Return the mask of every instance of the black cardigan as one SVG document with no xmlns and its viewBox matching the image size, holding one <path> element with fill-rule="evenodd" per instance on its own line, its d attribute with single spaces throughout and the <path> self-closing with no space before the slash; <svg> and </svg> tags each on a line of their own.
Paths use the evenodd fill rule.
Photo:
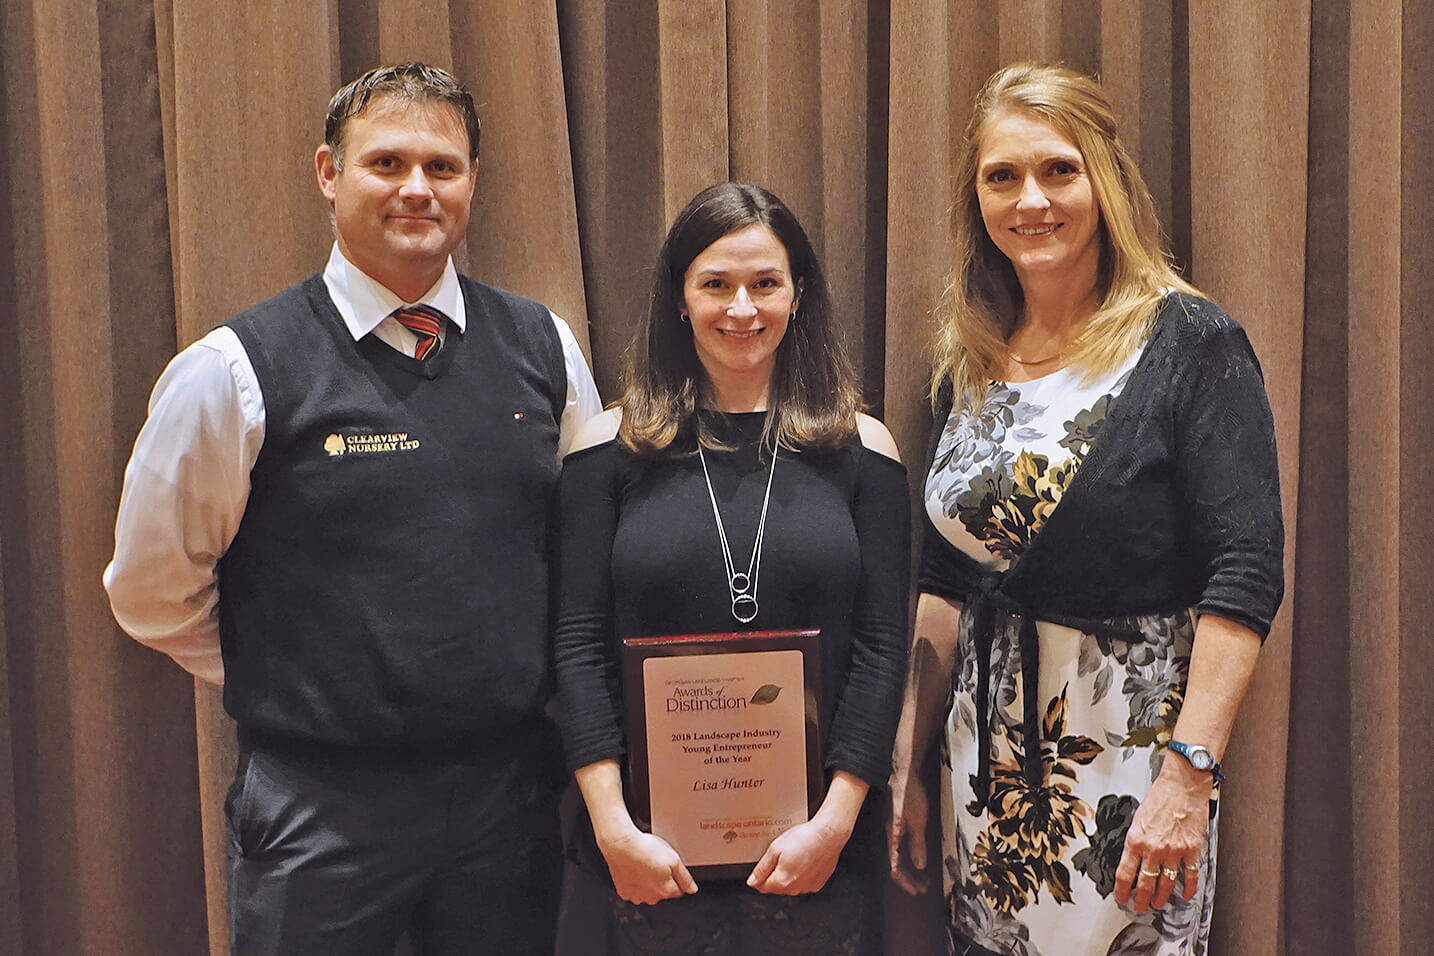
<svg viewBox="0 0 1434 956">
<path fill-rule="evenodd" d="M 994 610 L 1005 610 L 1022 618 L 1022 663 L 1028 739 L 1035 739 L 1035 686 L 1037 667 L 1035 619 L 1071 624 L 1087 632 L 1127 640 L 1142 639 L 1117 619 L 1189 608 L 1237 621 L 1264 639 L 1283 596 L 1283 528 L 1274 427 L 1260 367 L 1243 328 L 1210 300 L 1174 293 L 1162 303 L 1144 351 L 1061 500 L 1023 555 L 1004 573 L 987 574 L 975 560 L 946 541 L 926 515 L 920 591 L 969 603 L 978 653 L 978 700 L 985 700 Z M 938 401 L 931 448 L 933 454 L 952 405 L 949 383 Z M 1033 784 L 1040 782 L 1040 748 L 1028 748 L 1027 775 Z M 988 747 L 983 745 L 976 797 L 983 803 Z M 985 740 L 986 707 L 978 705 L 978 734 Z"/>
</svg>

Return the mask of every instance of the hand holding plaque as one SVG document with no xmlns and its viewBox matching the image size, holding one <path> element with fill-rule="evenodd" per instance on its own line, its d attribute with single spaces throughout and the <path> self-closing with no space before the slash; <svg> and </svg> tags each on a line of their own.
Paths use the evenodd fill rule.
<svg viewBox="0 0 1434 956">
<path fill-rule="evenodd" d="M 818 892 L 824 886 L 836 868 L 838 860 L 849 839 L 869 788 L 866 782 L 844 771 L 837 771 L 833 776 L 827 795 L 813 818 L 782 833 L 772 842 L 747 879 L 747 884 L 762 893 L 790 895 Z"/>
</svg>

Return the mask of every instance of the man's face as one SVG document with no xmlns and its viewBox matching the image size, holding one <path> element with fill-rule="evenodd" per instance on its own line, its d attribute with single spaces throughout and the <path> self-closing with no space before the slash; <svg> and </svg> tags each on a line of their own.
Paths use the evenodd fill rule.
<svg viewBox="0 0 1434 956">
<path fill-rule="evenodd" d="M 316 170 L 321 191 L 333 206 L 339 248 L 350 262 L 408 302 L 419 298 L 439 279 L 450 253 L 464 237 L 476 180 L 466 132 L 457 111 L 443 102 L 414 102 L 386 97 L 371 101 L 362 113 L 348 120 L 344 130 L 342 170 L 328 145 L 320 146 L 316 154 Z"/>
</svg>

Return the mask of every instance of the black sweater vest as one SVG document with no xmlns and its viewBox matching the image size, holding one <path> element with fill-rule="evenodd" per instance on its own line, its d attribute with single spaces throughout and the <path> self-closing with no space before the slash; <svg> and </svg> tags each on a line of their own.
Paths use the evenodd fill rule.
<svg viewBox="0 0 1434 956">
<path fill-rule="evenodd" d="M 229 321 L 251 360 L 263 393 L 267 422 L 263 447 L 251 472 L 251 491 L 238 533 L 219 565 L 221 643 L 225 668 L 224 702 L 247 744 L 340 746 L 394 751 L 464 751 L 501 736 L 539 715 L 550 692 L 547 546 L 558 465 L 555 446 L 567 389 L 561 344 L 545 307 L 462 278 L 468 321 L 465 335 L 451 328 L 442 351 L 425 363 L 403 355 L 370 335 L 354 343 L 318 275 Z"/>
</svg>

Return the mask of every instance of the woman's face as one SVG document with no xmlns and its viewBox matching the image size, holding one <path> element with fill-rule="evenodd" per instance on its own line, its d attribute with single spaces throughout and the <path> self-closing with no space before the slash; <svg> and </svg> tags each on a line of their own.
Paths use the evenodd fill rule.
<svg viewBox="0 0 1434 956">
<path fill-rule="evenodd" d="M 710 379 L 718 386 L 735 378 L 768 380 L 798 296 L 785 247 L 768 227 L 756 222 L 717 239 L 693 259 L 685 274 L 682 288 L 685 313 L 690 320 L 696 351 Z"/>
<path fill-rule="evenodd" d="M 1098 270 L 1100 216 L 1083 155 L 1074 143 L 1037 113 L 1010 110 L 991 119 L 982 138 L 977 162 L 976 191 L 985 228 L 995 245 L 1010 260 L 1022 284 L 1045 278 L 1088 277 L 1093 285 Z"/>
</svg>

